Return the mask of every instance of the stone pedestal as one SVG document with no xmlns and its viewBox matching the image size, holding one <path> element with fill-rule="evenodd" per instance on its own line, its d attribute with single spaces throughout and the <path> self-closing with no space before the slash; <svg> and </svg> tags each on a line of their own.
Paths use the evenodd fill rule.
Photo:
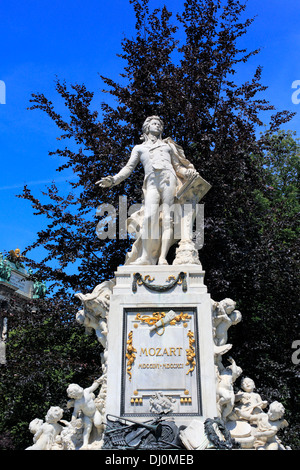
<svg viewBox="0 0 300 470">
<path fill-rule="evenodd" d="M 187 425 L 194 419 L 203 420 L 217 416 L 216 403 L 216 392 L 211 311 L 211 300 L 204 282 L 204 273 L 199 265 L 161 266 L 129 266 L 120 266 L 115 274 L 116 284 L 111 295 L 108 319 L 108 356 L 106 413 L 139 421 L 144 421 L 159 413 L 166 413 L 174 418 L 176 425 Z"/>
</svg>

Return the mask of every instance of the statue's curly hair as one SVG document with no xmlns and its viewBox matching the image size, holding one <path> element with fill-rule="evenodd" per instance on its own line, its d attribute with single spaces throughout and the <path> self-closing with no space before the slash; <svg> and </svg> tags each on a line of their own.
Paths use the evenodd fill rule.
<svg viewBox="0 0 300 470">
<path fill-rule="evenodd" d="M 147 141 L 148 139 L 149 127 L 151 120 L 155 119 L 159 121 L 161 124 L 162 128 L 162 132 L 163 132 L 164 126 L 164 124 L 162 120 L 159 116 L 154 115 L 152 116 L 147 117 L 143 124 L 142 129 L 143 135 L 142 133 L 141 140 L 143 141 Z"/>
</svg>

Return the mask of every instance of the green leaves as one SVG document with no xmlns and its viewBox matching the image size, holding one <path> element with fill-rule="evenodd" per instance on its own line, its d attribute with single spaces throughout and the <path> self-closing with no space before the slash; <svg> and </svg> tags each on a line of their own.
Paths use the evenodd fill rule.
<svg viewBox="0 0 300 470">
<path fill-rule="evenodd" d="M 9 318 L 9 335 L 7 345 L 7 365 L 0 368 L 1 377 L 0 384 L 0 447 L 5 445 L 6 440 L 15 449 L 25 449 L 32 441 L 32 435 L 28 432 L 28 427 L 31 420 L 37 417 L 43 419 L 50 406 L 54 405 L 61 406 L 67 414 L 66 404 L 68 399 L 66 392 L 67 387 L 72 381 L 88 386 L 92 377 L 101 375 L 100 358 L 101 347 L 94 336 L 86 336 L 83 328 L 74 322 L 76 309 L 67 302 L 47 299 L 42 301 L 36 301 L 34 312 L 30 304 L 25 310 L 15 314 L 13 318 Z M 1 445 L 1 436 L 5 441 Z"/>
</svg>

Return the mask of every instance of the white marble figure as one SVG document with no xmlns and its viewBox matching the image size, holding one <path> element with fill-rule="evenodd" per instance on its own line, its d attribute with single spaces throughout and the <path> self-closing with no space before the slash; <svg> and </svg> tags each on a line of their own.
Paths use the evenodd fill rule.
<svg viewBox="0 0 300 470">
<path fill-rule="evenodd" d="M 51 450 L 57 436 L 59 435 L 63 428 L 58 422 L 60 421 L 63 415 L 63 410 L 59 407 L 54 406 L 49 409 L 45 417 L 45 422 L 37 418 L 32 421 L 29 426 L 29 430 L 34 434 L 33 440 L 34 444 L 31 446 L 26 448 L 26 450 Z"/>
<path fill-rule="evenodd" d="M 212 309 L 213 331 L 214 341 L 217 346 L 221 346 L 227 344 L 228 334 L 228 329 L 233 325 L 237 325 L 242 319 L 241 311 L 235 310 L 236 302 L 228 298 L 226 298 L 220 302 L 216 302 L 212 301 Z"/>
<path fill-rule="evenodd" d="M 99 382 L 102 386 L 98 398 L 95 399 L 95 407 L 94 424 L 98 432 L 98 436 L 102 435 L 104 430 L 105 416 L 106 388 L 108 351 L 107 338 L 107 320 L 110 304 L 110 299 L 115 283 L 115 279 L 103 282 L 95 287 L 92 293 L 83 294 L 79 293 L 75 296 L 81 300 L 83 308 L 77 312 L 76 319 L 80 324 L 84 326 L 87 334 L 89 334 L 94 330 L 98 340 L 105 350 L 100 355 L 103 376 L 99 380 Z"/>
<path fill-rule="evenodd" d="M 101 388 L 97 398 L 96 396 L 94 401 L 98 412 L 94 419 L 95 421 L 95 425 L 98 431 L 98 435 L 102 437 L 101 438 L 99 446 L 102 447 L 103 443 L 103 436 L 105 431 L 106 415 L 106 409 L 107 387 L 107 376 L 105 372 L 104 375 L 100 378 L 101 384 Z"/>
<path fill-rule="evenodd" d="M 242 449 L 268 449 L 272 450 L 277 449 L 283 450 L 285 449 L 276 435 L 279 430 L 289 425 L 282 417 L 284 413 L 284 408 L 279 402 L 275 402 L 270 405 L 268 413 L 262 411 L 268 406 L 268 402 L 262 399 L 258 393 L 254 392 L 255 388 L 255 383 L 251 378 L 247 377 L 243 378 L 241 382 L 241 390 L 236 393 L 234 391 L 234 384 L 236 380 L 242 373 L 242 369 L 238 367 L 233 359 L 229 358 L 231 365 L 225 368 L 222 362 L 222 357 L 232 348 L 232 344 L 227 344 L 228 336 L 228 330 L 232 325 L 236 325 L 241 320 L 242 316 L 238 310 L 235 310 L 236 304 L 232 299 L 226 298 L 220 302 L 211 301 L 212 324 L 214 343 L 214 357 L 216 377 L 217 400 L 218 414 L 223 421 L 234 439 L 240 444 Z"/>
<path fill-rule="evenodd" d="M 229 419 L 248 419 L 250 414 L 251 416 L 255 414 L 261 413 L 263 409 L 267 407 L 268 402 L 262 399 L 258 393 L 254 392 L 255 388 L 255 384 L 253 380 L 248 377 L 242 378 L 241 385 L 240 385 L 242 390 L 235 394 L 235 406 L 232 415 L 229 416 Z"/>
<path fill-rule="evenodd" d="M 160 392 L 155 392 L 155 394 L 151 397 L 149 401 L 150 405 L 150 412 L 153 413 L 160 414 L 164 413 L 166 414 L 170 412 L 174 411 L 174 404 L 177 402 L 174 398 L 164 395 L 164 393 L 159 391 Z"/>
<path fill-rule="evenodd" d="M 51 450 L 76 450 L 80 448 L 82 444 L 83 424 L 81 419 L 77 419 L 70 422 L 63 420 L 59 421 L 65 425 L 60 434 L 56 438 Z"/>
<path fill-rule="evenodd" d="M 136 241 L 131 252 L 127 255 L 125 264 L 151 265 L 156 264 L 168 264 L 166 258 L 170 247 L 174 241 L 173 221 L 170 209 L 174 206 L 176 192 L 188 181 L 193 179 L 198 174 L 194 167 L 185 157 L 182 149 L 170 138 L 162 139 L 163 123 L 158 116 L 150 116 L 144 121 L 142 143 L 134 147 L 126 165 L 115 176 L 107 176 L 96 183 L 102 188 L 111 187 L 120 183 L 128 177 L 141 161 L 145 175 L 143 189 L 143 209 L 130 217 L 129 224 L 135 220 L 141 228 L 140 236 Z"/>
<path fill-rule="evenodd" d="M 270 404 L 269 409 L 267 413 L 263 412 L 256 414 L 252 415 L 250 412 L 248 415 L 248 420 L 250 424 L 255 426 L 252 432 L 255 439 L 254 444 L 254 448 L 260 450 L 275 450 L 284 449 L 276 435 L 279 430 L 284 428 L 288 426 L 288 422 L 283 418 L 285 410 L 282 404 L 277 401 L 275 401 Z"/>
<path fill-rule="evenodd" d="M 222 362 L 222 356 L 226 354 L 231 349 L 233 345 L 228 343 L 222 346 L 214 346 L 214 363 L 215 365 L 216 377 L 218 377 L 220 372 L 221 372 L 226 369 L 225 368 Z"/>
<path fill-rule="evenodd" d="M 227 419 L 231 413 L 233 409 L 235 401 L 235 395 L 233 385 L 236 379 L 241 375 L 242 371 L 240 367 L 236 365 L 235 361 L 231 357 L 228 359 L 231 365 L 227 367 L 218 374 L 217 389 L 217 402 L 220 413 L 220 415 L 225 423 Z"/>
<path fill-rule="evenodd" d="M 83 426 L 83 444 L 82 448 L 88 448 L 89 440 L 93 425 L 96 427 L 100 435 L 101 429 L 100 429 L 102 422 L 102 417 L 97 415 L 100 414 L 95 403 L 95 396 L 93 392 L 98 388 L 102 381 L 100 377 L 89 387 L 84 389 L 76 384 L 70 384 L 67 390 L 68 396 L 72 399 L 68 403 L 69 408 L 74 408 L 72 416 L 71 422 L 77 420 L 79 416 L 82 420 Z"/>
<path fill-rule="evenodd" d="M 74 296 L 81 300 L 84 308 L 78 311 L 76 316 L 76 320 L 85 327 L 86 331 L 88 334 L 94 329 L 98 340 L 105 349 L 107 346 L 107 316 L 109 309 L 111 292 L 115 284 L 115 280 L 109 280 L 111 281 L 106 281 L 96 286 L 92 293 L 84 294 L 78 293 Z"/>
</svg>

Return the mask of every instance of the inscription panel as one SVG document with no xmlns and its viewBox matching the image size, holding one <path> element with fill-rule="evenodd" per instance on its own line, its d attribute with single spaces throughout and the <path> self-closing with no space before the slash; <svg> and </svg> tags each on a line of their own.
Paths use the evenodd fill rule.
<svg viewBox="0 0 300 470">
<path fill-rule="evenodd" d="M 171 410 L 172 415 L 201 415 L 201 399 L 200 372 L 197 321 L 197 309 L 188 307 L 182 308 L 168 306 L 164 308 L 131 308 L 124 308 L 124 332 L 122 352 L 122 378 L 121 411 L 122 416 L 145 416 L 158 412 L 160 405 L 165 412 L 163 401 L 166 407 Z"/>
<path fill-rule="evenodd" d="M 25 292 L 25 278 L 21 276 L 16 273 L 12 272 L 9 280 L 10 284 L 11 284 L 16 287 L 20 290 L 24 292 Z"/>
</svg>

